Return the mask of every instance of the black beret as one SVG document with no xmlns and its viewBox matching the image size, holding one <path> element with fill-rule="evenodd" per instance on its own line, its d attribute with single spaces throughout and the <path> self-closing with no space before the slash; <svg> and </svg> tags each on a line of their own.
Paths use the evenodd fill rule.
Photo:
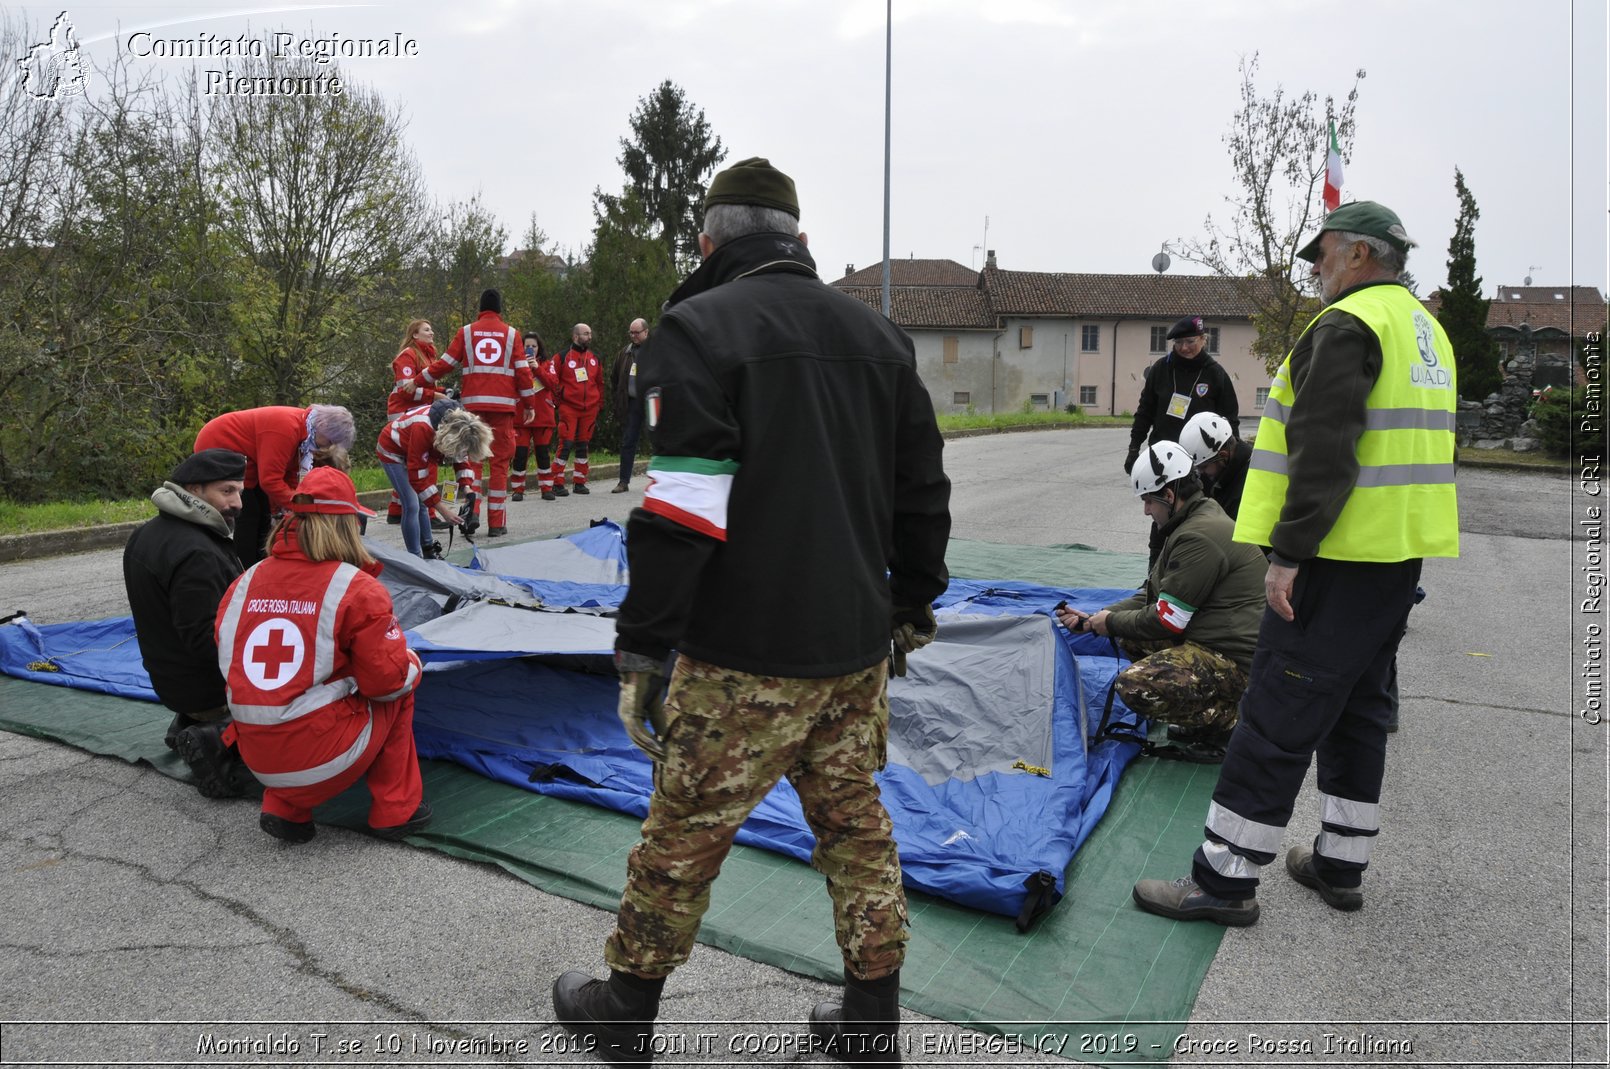
<svg viewBox="0 0 1610 1069">
<path fill-rule="evenodd" d="M 210 448 L 198 452 L 182 461 L 171 473 L 169 481 L 181 485 L 194 485 L 229 480 L 243 480 L 248 459 L 243 455 L 227 449 Z"/>
<path fill-rule="evenodd" d="M 740 161 L 714 176 L 709 186 L 705 200 L 705 209 L 718 204 L 755 205 L 785 211 L 797 220 L 801 214 L 794 182 L 790 177 L 773 167 L 766 158 L 755 157 Z"/>
<path fill-rule="evenodd" d="M 480 297 L 478 311 L 483 312 L 489 311 L 501 314 L 503 310 L 503 304 L 500 292 L 495 289 L 488 289 L 483 291 Z"/>
<path fill-rule="evenodd" d="M 1202 317 L 1187 317 L 1180 320 L 1170 328 L 1166 336 L 1167 340 L 1172 340 L 1184 337 L 1202 335 L 1205 333 Z"/>
</svg>

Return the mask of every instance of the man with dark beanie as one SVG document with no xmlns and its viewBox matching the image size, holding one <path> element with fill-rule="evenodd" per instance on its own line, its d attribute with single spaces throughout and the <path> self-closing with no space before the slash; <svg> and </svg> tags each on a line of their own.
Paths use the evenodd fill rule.
<svg viewBox="0 0 1610 1069">
<path fill-rule="evenodd" d="M 507 503 L 510 462 L 515 454 L 515 424 L 533 411 L 535 400 L 534 379 L 518 332 L 502 319 L 503 303 L 499 290 L 487 289 L 480 296 L 478 319 L 458 330 L 444 354 L 420 374 L 426 383 L 437 384 L 451 371 L 462 368 L 460 399 L 465 409 L 480 416 L 493 430 L 490 479 L 484 477 L 485 463 L 477 463 L 477 478 L 486 491 L 488 538 L 507 534 Z"/>
<path fill-rule="evenodd" d="M 617 619 L 616 665 L 622 679 L 619 711 L 629 737 L 655 761 L 654 790 L 641 841 L 632 851 L 616 929 L 606 943 L 607 981 L 568 971 L 553 984 L 555 1017 L 611 1061 L 647 1063 L 664 979 L 690 955 L 713 882 L 742 822 L 784 775 L 796 791 L 817 843 L 812 862 L 826 877 L 846 982 L 842 999 L 813 1009 L 809 1029 L 820 1051 L 855 1064 L 898 1064 L 899 975 L 908 936 L 900 863 L 874 775 L 887 759 L 888 675 L 936 635 L 932 603 L 949 585 L 944 556 L 950 525 L 942 443 L 909 337 L 877 312 L 821 283 L 801 232 L 794 182 L 763 159 L 753 157 L 716 174 L 709 188 L 699 243 L 705 261 L 671 297 L 654 333 L 654 358 L 639 367 L 639 388 L 654 449 L 643 506 L 630 513 L 627 541 L 631 582 Z M 678 653 L 663 700 L 666 661 Z"/>
<path fill-rule="evenodd" d="M 199 792 L 211 798 L 237 797 L 251 789 L 254 782 L 233 747 L 222 740 L 230 721 L 223 678 L 219 670 L 213 623 L 223 594 L 242 570 L 232 539 L 235 518 L 239 515 L 247 457 L 227 449 L 205 449 L 183 460 L 151 498 L 159 514 L 135 530 L 126 545 L 123 560 L 124 577 L 143 662 L 159 700 L 175 714 L 164 741 L 189 764 Z"/>
</svg>

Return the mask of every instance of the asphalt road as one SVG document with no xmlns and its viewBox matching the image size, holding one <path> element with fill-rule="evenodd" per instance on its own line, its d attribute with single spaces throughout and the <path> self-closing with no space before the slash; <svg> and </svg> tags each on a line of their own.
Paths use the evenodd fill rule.
<svg viewBox="0 0 1610 1069">
<path fill-rule="evenodd" d="M 1606 1064 L 1606 730 L 1571 716 L 1573 483 L 1563 476 L 1464 469 L 1460 475 L 1463 557 L 1426 563 L 1427 601 L 1415 610 L 1400 658 L 1404 728 L 1391 740 L 1381 833 L 1360 913 L 1341 914 L 1271 870 L 1258 925 L 1229 932 L 1204 984 L 1177 1061 L 1183 1064 Z M 250 1034 L 297 1038 L 302 1062 L 314 1061 L 307 1028 L 274 1021 L 329 1021 L 326 1044 L 398 1035 L 405 1050 L 372 1061 L 458 1062 L 440 1043 L 473 1036 L 526 1041 L 525 1064 L 574 1062 L 549 1021 L 548 983 L 563 968 L 597 969 L 611 915 L 539 892 L 497 870 L 326 828 L 309 847 L 286 850 L 257 831 L 249 802 L 215 803 L 152 771 L 35 740 L 0 735 L 0 1021 L 165 1021 L 196 1025 L 4 1025 L 0 1063 L 197 1062 L 197 1034 L 221 1019 L 261 1022 Z M 958 440 L 947 445 L 957 537 L 1041 545 L 1076 542 L 1117 551 L 1143 548 L 1146 522 L 1120 474 L 1123 430 L 1033 432 Z M 668 984 L 664 1018 L 737 1022 L 796 1021 L 833 987 L 702 946 Z M 41 623 L 126 613 L 116 550 L 0 566 L 0 614 L 24 607 Z M 570 531 L 601 515 L 622 520 L 640 493 L 512 505 L 514 537 Z M 1286 842 L 1301 842 L 1317 829 L 1311 777 Z M 1187 857 L 1158 859 L 1150 876 L 1173 877 L 1189 870 Z M 908 1028 L 955 1030 L 908 1014 Z M 750 1029 L 734 1023 L 718 1029 L 727 1038 Z"/>
</svg>

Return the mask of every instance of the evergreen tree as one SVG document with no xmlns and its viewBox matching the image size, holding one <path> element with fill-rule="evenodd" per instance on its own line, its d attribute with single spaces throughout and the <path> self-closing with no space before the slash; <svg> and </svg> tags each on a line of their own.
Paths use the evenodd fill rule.
<svg viewBox="0 0 1610 1069">
<path fill-rule="evenodd" d="M 1474 197 L 1468 188 L 1460 170 L 1456 167 L 1455 182 L 1460 208 L 1449 250 L 1447 285 L 1443 289 L 1438 318 L 1453 346 L 1458 376 L 1459 391 L 1463 399 L 1481 401 L 1499 388 L 1503 379 L 1495 344 L 1485 328 L 1490 301 L 1481 296 L 1482 280 L 1476 273 L 1474 226 L 1480 214 Z"/>
<path fill-rule="evenodd" d="M 707 179 L 727 155 L 719 137 L 714 136 L 703 112 L 688 101 L 683 89 L 668 79 L 639 102 L 630 119 L 632 136 L 620 140 L 622 152 L 617 161 L 627 176 L 627 189 L 634 192 L 680 267 L 689 269 L 698 258 L 697 237 Z M 618 214 L 620 197 L 600 193 L 594 194 L 604 209 L 599 215 Z"/>
</svg>

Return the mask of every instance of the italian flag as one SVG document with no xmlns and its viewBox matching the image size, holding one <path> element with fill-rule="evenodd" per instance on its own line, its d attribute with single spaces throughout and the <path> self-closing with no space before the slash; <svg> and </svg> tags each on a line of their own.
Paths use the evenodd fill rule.
<svg viewBox="0 0 1610 1069">
<path fill-rule="evenodd" d="M 1327 158 L 1325 181 L 1323 191 L 1323 203 L 1327 212 L 1333 211 L 1339 206 L 1343 179 L 1343 170 L 1334 121 L 1329 123 L 1329 144 Z"/>
<path fill-rule="evenodd" d="M 1155 604 L 1159 620 L 1166 629 L 1177 634 L 1184 632 L 1195 612 L 1195 608 L 1163 591 Z"/>
</svg>

